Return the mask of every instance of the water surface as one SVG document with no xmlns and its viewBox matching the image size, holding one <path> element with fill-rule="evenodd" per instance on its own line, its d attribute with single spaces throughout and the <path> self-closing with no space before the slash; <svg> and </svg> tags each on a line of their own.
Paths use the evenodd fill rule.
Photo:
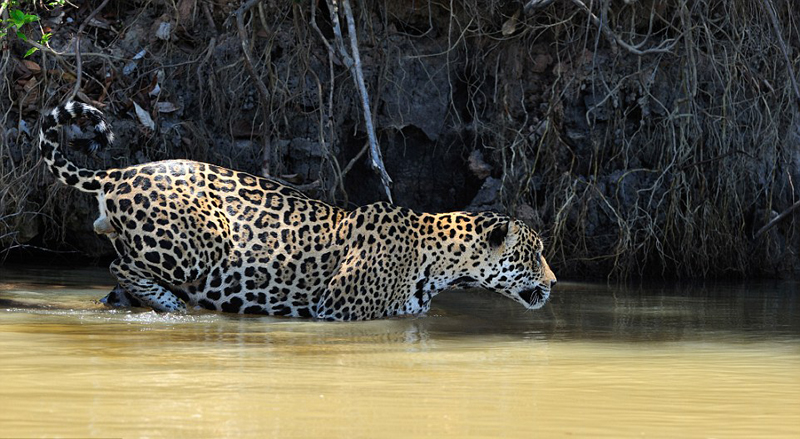
<svg viewBox="0 0 800 439">
<path fill-rule="evenodd" d="M 623 287 L 560 282 L 550 303 L 537 312 L 526 311 L 511 301 L 485 291 L 447 292 L 437 297 L 428 316 L 357 323 L 327 323 L 304 320 L 228 315 L 199 311 L 178 317 L 150 312 L 109 310 L 94 302 L 112 288 L 112 280 L 104 270 L 9 269 L 0 267 L 0 437 L 443 437 L 800 437 L 800 308 L 796 282 L 772 282 L 679 286 Z"/>
</svg>

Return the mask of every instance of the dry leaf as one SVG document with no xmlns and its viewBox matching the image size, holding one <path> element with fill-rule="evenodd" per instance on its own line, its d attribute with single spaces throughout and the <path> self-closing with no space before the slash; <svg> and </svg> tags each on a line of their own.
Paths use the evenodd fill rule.
<svg viewBox="0 0 800 439">
<path fill-rule="evenodd" d="M 156 107 L 159 113 L 170 113 L 174 112 L 178 110 L 178 108 L 175 104 L 168 102 L 158 102 L 157 104 L 156 102 Z"/>
<path fill-rule="evenodd" d="M 516 28 L 520 12 L 518 9 L 511 18 L 505 22 L 502 26 L 502 33 L 504 36 L 508 36 L 512 34 L 516 31 Z"/>
<path fill-rule="evenodd" d="M 104 29 L 111 29 L 111 27 L 109 21 L 101 17 L 97 16 L 93 18 L 88 22 L 88 25 L 99 28 Z"/>
<path fill-rule="evenodd" d="M 178 18 L 179 22 L 186 24 L 188 20 L 192 17 L 192 12 L 195 8 L 196 0 L 181 0 L 178 6 Z"/>
<path fill-rule="evenodd" d="M 165 21 L 160 23 L 157 28 L 155 35 L 158 39 L 166 41 L 170 39 L 172 32 L 172 25 L 169 21 Z"/>
<path fill-rule="evenodd" d="M 93 106 L 102 109 L 106 107 L 106 105 L 99 101 L 91 98 L 83 92 L 82 91 L 78 91 L 77 96 L 80 100 Z"/>
<path fill-rule="evenodd" d="M 41 73 L 41 67 L 36 62 L 29 60 L 23 60 L 22 62 L 25 67 L 29 71 L 34 75 Z"/>
<path fill-rule="evenodd" d="M 35 78 L 32 78 L 23 84 L 22 83 L 22 88 L 24 92 L 24 96 L 22 100 L 22 106 L 27 107 L 35 105 L 39 98 L 39 94 L 38 83 Z"/>
<path fill-rule="evenodd" d="M 123 68 L 123 74 L 127 76 L 131 74 L 138 66 L 138 60 L 142 59 L 146 53 L 146 49 L 143 49 L 134 56 Z"/>
<path fill-rule="evenodd" d="M 142 125 L 149 129 L 151 131 L 155 131 L 155 124 L 147 111 L 146 111 L 135 102 L 134 101 L 135 111 L 136 115 Z"/>
<path fill-rule="evenodd" d="M 30 79 L 24 83 L 23 88 L 25 92 L 29 93 L 33 91 L 36 88 L 37 82 L 35 79 Z"/>
<path fill-rule="evenodd" d="M 54 70 L 50 70 L 54 76 L 60 76 L 64 81 L 69 82 L 73 82 L 77 80 L 76 76 L 70 72 Z"/>
</svg>

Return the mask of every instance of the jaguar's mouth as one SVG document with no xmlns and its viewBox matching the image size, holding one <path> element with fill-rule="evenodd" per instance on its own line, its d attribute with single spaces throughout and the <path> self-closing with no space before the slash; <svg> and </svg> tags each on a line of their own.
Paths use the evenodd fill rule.
<svg viewBox="0 0 800 439">
<path fill-rule="evenodd" d="M 539 286 L 530 289 L 524 290 L 519 293 L 518 294 L 522 302 L 527 308 L 532 310 L 541 308 L 546 302 L 549 295 Z"/>
</svg>

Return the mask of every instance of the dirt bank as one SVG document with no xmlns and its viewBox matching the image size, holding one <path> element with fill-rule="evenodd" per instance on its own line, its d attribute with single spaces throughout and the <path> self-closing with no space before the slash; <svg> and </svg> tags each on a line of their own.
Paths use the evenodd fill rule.
<svg viewBox="0 0 800 439">
<path fill-rule="evenodd" d="M 794 183 L 800 180 L 800 135 L 797 100 L 789 72 L 800 70 L 800 13 L 790 0 L 728 1 L 563 0 L 434 2 L 378 1 L 351 2 L 365 87 L 394 202 L 420 210 L 493 209 L 507 211 L 530 222 L 546 236 L 549 260 L 561 277 L 661 275 L 687 277 L 732 275 L 793 276 L 800 270 L 798 222 L 791 213 L 760 235 L 756 232 L 798 200 Z M 112 248 L 90 230 L 97 209 L 87 196 L 60 187 L 42 166 L 33 136 L 40 109 L 53 106 L 78 90 L 78 97 L 104 107 L 119 137 L 113 147 L 92 158 L 76 157 L 76 161 L 97 169 L 168 158 L 189 158 L 278 177 L 334 204 L 350 207 L 386 198 L 379 175 L 371 168 L 363 106 L 349 62 L 353 55 L 344 2 L 340 0 L 341 46 L 327 1 L 286 2 L 264 0 L 237 15 L 239 2 L 178 1 L 110 2 L 91 20 L 86 19 L 101 2 L 87 1 L 50 10 L 38 9 L 39 25 L 25 28 L 29 39 L 50 31 L 49 49 L 24 57 L 31 45 L 10 34 L 0 57 L 2 123 L 0 177 L 0 245 L 11 260 L 21 260 L 34 247 L 103 259 L 112 256 Z M 83 23 L 80 70 L 74 50 L 78 29 Z"/>
</svg>

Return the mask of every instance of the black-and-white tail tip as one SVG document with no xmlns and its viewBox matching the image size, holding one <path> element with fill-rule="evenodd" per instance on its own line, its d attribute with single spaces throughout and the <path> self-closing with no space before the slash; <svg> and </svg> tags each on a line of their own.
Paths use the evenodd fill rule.
<svg viewBox="0 0 800 439">
<path fill-rule="evenodd" d="M 59 127 L 82 117 L 87 118 L 93 125 L 93 139 L 79 140 L 74 143 L 89 153 L 105 147 L 113 141 L 114 136 L 102 112 L 96 108 L 79 102 L 70 101 L 56 107 L 44 116 L 40 125 L 40 151 L 52 172 L 62 182 L 86 192 L 99 192 L 101 188 L 97 173 L 104 173 L 104 171 L 96 171 L 78 167 L 63 155 L 59 135 Z"/>
</svg>

